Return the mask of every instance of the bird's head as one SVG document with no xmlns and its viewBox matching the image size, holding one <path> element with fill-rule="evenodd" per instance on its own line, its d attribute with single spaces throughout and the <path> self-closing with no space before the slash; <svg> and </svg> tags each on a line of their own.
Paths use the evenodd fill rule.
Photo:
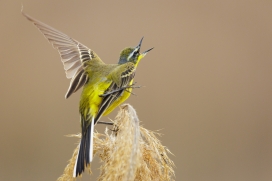
<svg viewBox="0 0 272 181">
<path fill-rule="evenodd" d="M 142 53 L 140 53 L 140 50 L 143 38 L 140 41 L 140 42 L 136 47 L 132 48 L 126 48 L 121 52 L 120 57 L 118 64 L 123 64 L 128 62 L 132 62 L 133 63 L 137 65 L 135 66 L 137 66 L 140 60 L 150 51 L 154 48 L 154 47 L 147 50 Z"/>
</svg>

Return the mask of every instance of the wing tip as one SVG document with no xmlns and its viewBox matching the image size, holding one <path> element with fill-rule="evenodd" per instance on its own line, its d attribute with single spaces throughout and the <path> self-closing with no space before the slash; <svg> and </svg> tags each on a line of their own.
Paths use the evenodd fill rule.
<svg viewBox="0 0 272 181">
<path fill-rule="evenodd" d="M 23 4 L 21 2 L 21 13 L 23 13 Z"/>
<path fill-rule="evenodd" d="M 31 21 L 33 21 L 33 18 L 32 18 L 22 10 L 24 10 L 24 7 L 22 3 L 21 5 L 21 14 L 26 18 Z"/>
</svg>

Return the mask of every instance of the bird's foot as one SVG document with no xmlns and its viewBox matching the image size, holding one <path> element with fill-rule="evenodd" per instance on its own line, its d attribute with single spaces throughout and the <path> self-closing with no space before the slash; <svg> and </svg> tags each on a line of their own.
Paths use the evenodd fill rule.
<svg viewBox="0 0 272 181">
<path fill-rule="evenodd" d="M 113 129 L 109 129 L 116 134 L 115 135 L 116 137 L 119 130 L 119 127 L 116 125 L 114 125 Z"/>
</svg>

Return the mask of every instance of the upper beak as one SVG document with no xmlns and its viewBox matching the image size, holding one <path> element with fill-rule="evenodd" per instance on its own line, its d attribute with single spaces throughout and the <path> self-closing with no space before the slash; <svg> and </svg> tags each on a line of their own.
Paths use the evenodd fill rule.
<svg viewBox="0 0 272 181">
<path fill-rule="evenodd" d="M 137 49 L 138 53 L 140 51 L 141 45 L 144 37 L 142 37 L 139 44 L 134 48 Z"/>
</svg>

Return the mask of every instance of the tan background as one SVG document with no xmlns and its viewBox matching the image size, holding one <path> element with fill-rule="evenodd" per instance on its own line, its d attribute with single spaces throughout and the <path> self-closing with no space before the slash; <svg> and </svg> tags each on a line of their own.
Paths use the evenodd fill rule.
<svg viewBox="0 0 272 181">
<path fill-rule="evenodd" d="M 52 48 L 33 25 L 20 15 L 21 2 L 23 3 L 25 12 L 38 19 L 62 31 L 96 51 L 106 63 L 116 63 L 121 49 L 128 46 L 136 46 L 140 39 L 144 35 L 143 50 L 151 47 L 155 47 L 141 63 L 137 71 L 136 82 L 147 87 L 133 91 L 138 94 L 126 101 L 135 107 L 144 127 L 153 130 L 163 129 L 161 141 L 176 155 L 171 157 L 176 164 L 176 181 L 268 181 L 272 179 L 272 46 L 272 1 L 239 1 L 235 0 L 215 1 L 102 1 L 49 0 L 45 1 L 16 0 L 16 1 L 1 0 L 0 5 L 0 71 L 1 75 L 0 130 L 0 181 L 55 180 L 62 172 L 75 147 L 76 139 L 63 136 L 80 131 L 78 110 L 79 92 L 67 100 L 63 99 L 70 82 L 66 78 L 57 51 Z M 97 129 L 102 132 L 105 127 L 98 124 Z M 89 180 L 89 176 L 85 173 L 82 181 Z M 96 170 L 98 163 L 97 158 L 92 167 Z M 114 118 L 116 112 L 108 117 Z M 99 172 L 95 171 L 94 180 Z"/>
</svg>

